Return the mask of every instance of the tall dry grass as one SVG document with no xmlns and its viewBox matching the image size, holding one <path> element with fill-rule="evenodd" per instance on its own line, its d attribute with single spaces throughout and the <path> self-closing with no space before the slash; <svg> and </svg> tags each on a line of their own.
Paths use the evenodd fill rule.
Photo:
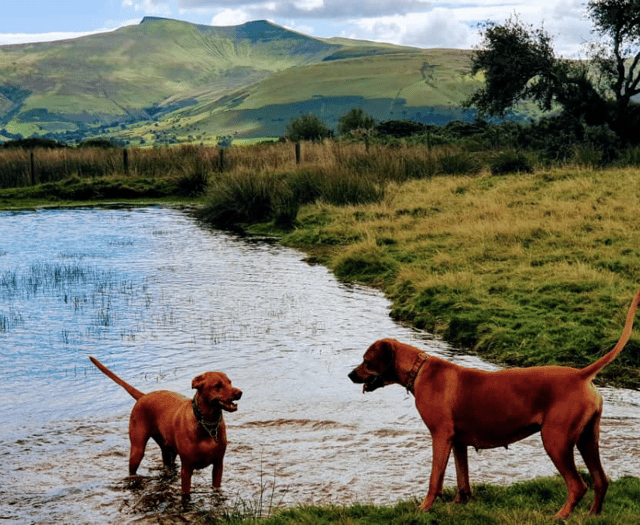
<svg viewBox="0 0 640 525">
<path fill-rule="evenodd" d="M 152 177 L 174 177 L 197 171 L 209 174 L 220 172 L 249 175 L 271 173 L 292 173 L 316 167 L 327 173 L 375 177 L 378 182 L 430 177 L 437 173 L 460 173 L 477 172 L 482 164 L 478 156 L 452 147 L 428 148 L 421 146 L 392 147 L 381 145 L 372 146 L 367 152 L 363 144 L 349 144 L 328 141 L 321 143 L 303 143 L 297 164 L 294 145 L 290 143 L 263 144 L 225 149 L 222 160 L 220 149 L 208 146 L 185 145 L 176 147 L 112 149 L 94 148 L 72 148 L 50 149 L 38 148 L 32 151 L 19 149 L 0 149 L 0 188 L 20 187 L 46 182 L 53 182 L 72 177 L 83 178 L 113 176 Z"/>
<path fill-rule="evenodd" d="M 20 149 L 0 149 L 0 188 L 22 187 L 42 183 L 60 181 L 71 177 L 88 178 L 115 176 L 146 177 L 170 177 L 179 176 L 196 171 L 209 172 L 219 169 L 219 153 L 217 149 L 195 146 L 183 146 L 174 148 L 140 149 L 69 148 L 53 149 L 38 148 L 32 151 Z"/>
</svg>

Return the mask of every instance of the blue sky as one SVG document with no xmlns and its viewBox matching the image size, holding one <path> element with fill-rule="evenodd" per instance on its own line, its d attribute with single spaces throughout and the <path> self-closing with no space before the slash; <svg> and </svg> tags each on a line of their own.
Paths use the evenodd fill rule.
<svg viewBox="0 0 640 525">
<path fill-rule="evenodd" d="M 581 45 L 591 38 L 589 21 L 585 18 L 583 0 L 458 0 L 443 2 L 424 0 L 371 0 L 367 1 L 333 0 L 0 0 L 0 45 L 67 38 L 139 23 L 142 17 L 149 15 L 167 17 L 207 25 L 237 25 L 251 20 L 262 19 L 314 36 L 323 37 L 340 36 L 424 47 L 472 48 L 478 41 L 477 23 L 489 20 L 501 22 L 517 12 L 522 21 L 541 27 L 553 36 L 557 53 L 567 56 L 581 56 Z"/>
</svg>

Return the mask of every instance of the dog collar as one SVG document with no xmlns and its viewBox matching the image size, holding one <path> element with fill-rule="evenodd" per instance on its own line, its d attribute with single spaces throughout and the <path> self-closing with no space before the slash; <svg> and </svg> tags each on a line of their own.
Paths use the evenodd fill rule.
<svg viewBox="0 0 640 525">
<path fill-rule="evenodd" d="M 218 439 L 218 431 L 220 424 L 222 420 L 222 412 L 220 411 L 219 417 L 214 421 L 210 422 L 205 420 L 204 416 L 199 408 L 198 408 L 196 399 L 197 393 L 192 400 L 192 408 L 197 421 L 207 432 L 216 442 Z"/>
<path fill-rule="evenodd" d="M 428 355 L 424 352 L 420 352 L 416 357 L 415 361 L 412 368 L 407 375 L 406 388 L 408 392 L 414 393 L 414 383 L 417 376 L 422 366 L 428 359 Z"/>
</svg>

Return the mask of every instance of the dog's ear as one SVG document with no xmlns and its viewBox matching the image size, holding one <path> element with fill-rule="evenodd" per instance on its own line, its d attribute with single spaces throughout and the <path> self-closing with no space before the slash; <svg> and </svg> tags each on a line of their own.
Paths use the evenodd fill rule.
<svg viewBox="0 0 640 525">
<path fill-rule="evenodd" d="M 192 382 L 192 389 L 195 389 L 199 391 L 204 387 L 205 383 L 205 379 L 203 374 L 201 374 L 193 379 Z"/>
<path fill-rule="evenodd" d="M 381 359 L 385 364 L 390 365 L 393 363 L 394 357 L 394 353 L 393 340 L 385 339 L 379 342 L 380 348 L 380 355 Z"/>
</svg>

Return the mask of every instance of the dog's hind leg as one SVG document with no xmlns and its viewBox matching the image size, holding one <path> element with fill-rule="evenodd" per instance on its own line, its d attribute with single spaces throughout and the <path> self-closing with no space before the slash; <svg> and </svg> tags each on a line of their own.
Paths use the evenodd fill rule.
<svg viewBox="0 0 640 525">
<path fill-rule="evenodd" d="M 129 471 L 129 475 L 135 475 L 140 464 L 144 456 L 146 445 L 150 435 L 147 425 L 144 421 L 138 421 L 134 411 L 130 420 L 129 430 L 130 446 Z"/>
<path fill-rule="evenodd" d="M 608 480 L 601 463 L 599 451 L 599 427 L 600 415 L 598 412 L 589 422 L 585 428 L 578 441 L 577 446 L 584 460 L 592 479 L 594 488 L 594 499 L 593 504 L 590 510 L 590 514 L 599 514 L 602 509 L 603 503 L 609 484 Z"/>
<path fill-rule="evenodd" d="M 562 426 L 543 426 L 541 433 L 544 447 L 557 469 L 564 479 L 568 492 L 568 496 L 564 505 L 553 518 L 557 519 L 566 518 L 572 511 L 587 491 L 587 486 L 579 474 L 576 467 L 573 453 L 574 443 L 566 434 L 566 423 Z"/>
<path fill-rule="evenodd" d="M 175 461 L 177 454 L 175 449 L 164 444 L 164 439 L 160 436 L 152 436 L 160 448 L 161 449 L 163 464 L 166 468 L 175 468 Z"/>
</svg>

